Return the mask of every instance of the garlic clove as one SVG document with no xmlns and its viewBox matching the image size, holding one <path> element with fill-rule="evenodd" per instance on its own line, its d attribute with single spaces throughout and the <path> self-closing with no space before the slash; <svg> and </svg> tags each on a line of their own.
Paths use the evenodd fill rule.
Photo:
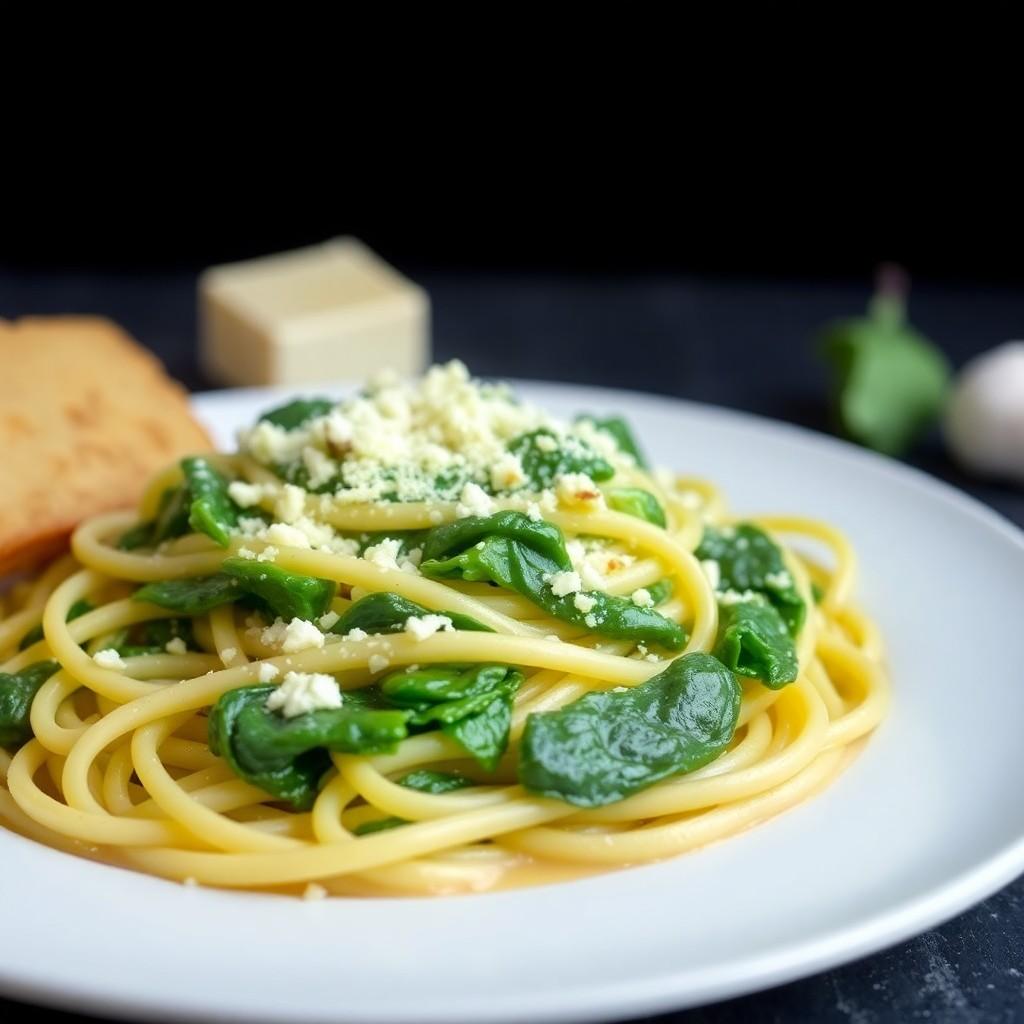
<svg viewBox="0 0 1024 1024">
<path fill-rule="evenodd" d="M 982 475 L 1002 477 L 1024 484 L 1024 341 L 1011 341 L 982 354 L 969 362 L 958 375 L 947 412 L 945 430 L 948 445 L 956 458 L 964 467 Z"/>
</svg>

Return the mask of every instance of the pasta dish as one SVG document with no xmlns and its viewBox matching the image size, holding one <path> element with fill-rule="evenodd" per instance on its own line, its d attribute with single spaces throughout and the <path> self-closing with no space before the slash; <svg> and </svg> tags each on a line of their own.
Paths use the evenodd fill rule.
<svg viewBox="0 0 1024 1024">
<path fill-rule="evenodd" d="M 856 559 L 842 533 L 826 523 L 784 515 L 735 516 L 713 483 L 651 468 L 625 421 L 593 411 L 563 422 L 451 362 L 408 384 L 382 377 L 348 400 L 295 399 L 240 432 L 237 453 L 187 457 L 149 481 L 139 509 L 87 518 L 72 535 L 71 551 L 0 595 L 0 819 L 9 828 L 48 846 L 182 882 L 320 896 L 444 894 L 528 885 L 662 859 L 733 835 L 813 795 L 838 773 L 885 714 L 888 690 L 879 631 L 853 601 Z"/>
</svg>

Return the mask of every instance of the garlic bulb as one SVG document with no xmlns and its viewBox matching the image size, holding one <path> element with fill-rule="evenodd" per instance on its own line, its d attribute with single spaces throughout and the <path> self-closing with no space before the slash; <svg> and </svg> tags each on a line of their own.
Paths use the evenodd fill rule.
<svg viewBox="0 0 1024 1024">
<path fill-rule="evenodd" d="M 946 437 L 953 454 L 967 468 L 981 474 L 1008 478 L 1024 484 L 1024 341 L 1011 341 L 971 360 L 959 373 L 949 405 L 946 422 Z"/>
</svg>

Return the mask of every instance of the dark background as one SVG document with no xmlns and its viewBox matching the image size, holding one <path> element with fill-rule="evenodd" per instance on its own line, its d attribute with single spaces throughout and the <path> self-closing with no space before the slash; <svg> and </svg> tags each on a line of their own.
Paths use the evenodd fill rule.
<svg viewBox="0 0 1024 1024">
<path fill-rule="evenodd" d="M 773 193 L 770 187 L 676 194 L 634 188 L 610 211 L 599 188 L 592 196 L 574 182 L 552 182 L 542 209 L 509 188 L 480 200 L 443 194 L 369 195 L 345 209 L 322 193 L 272 204 L 236 195 L 228 182 L 211 185 L 209 203 L 184 211 L 148 201 L 138 210 L 105 194 L 91 203 L 60 190 L 44 202 L 27 199 L 0 231 L 0 316 L 86 311 L 111 316 L 164 359 L 172 373 L 194 388 L 208 387 L 195 357 L 195 276 L 204 266 L 354 233 L 428 289 L 433 301 L 435 357 L 461 356 L 477 374 L 544 378 L 649 390 L 753 411 L 820 430 L 829 430 L 825 373 L 813 349 L 815 333 L 827 319 L 859 312 L 868 299 L 873 271 L 881 260 L 899 261 L 913 276 L 910 317 L 959 367 L 969 356 L 1024 333 L 1024 272 L 1012 242 L 1017 236 L 1017 205 L 989 207 L 984 192 L 950 210 L 897 183 L 869 215 L 844 198 Z M 1016 1020 L 1024 1005 L 1024 883 L 1020 882 L 944 927 L 864 961 L 762 994 L 662 1019 L 683 1024 L 809 1020 L 857 1022 Z M 950 463 L 936 430 L 915 449 L 908 461 L 957 484 L 1024 525 L 1024 493 L 1008 486 L 968 478 Z M 0 1001 L 0 1011 L 43 1020 L 41 1012 Z"/>
</svg>

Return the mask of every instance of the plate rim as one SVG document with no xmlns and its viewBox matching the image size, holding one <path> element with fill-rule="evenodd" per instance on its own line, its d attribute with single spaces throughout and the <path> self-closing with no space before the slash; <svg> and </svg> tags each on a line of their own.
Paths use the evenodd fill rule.
<svg viewBox="0 0 1024 1024">
<path fill-rule="evenodd" d="M 359 1018 L 379 1022 L 415 1019 L 425 1024 L 462 1020 L 494 1024 L 522 1019 L 527 1013 L 536 1021 L 604 1020 L 684 1008 L 739 996 L 815 974 L 884 949 L 937 926 L 992 895 L 1024 872 L 1024 833 L 984 859 L 930 889 L 847 927 L 826 929 L 767 954 L 755 954 L 713 968 L 685 969 L 608 982 L 597 981 L 538 994 L 523 993 L 501 1003 L 486 997 L 455 998 L 443 1008 L 420 1007 L 414 1019 L 391 1012 Z M 952 504 L 982 527 L 1024 552 L 1024 530 L 1003 514 L 950 483 L 919 468 L 866 449 L 822 431 L 738 409 L 655 393 L 570 382 L 504 378 L 512 385 L 537 392 L 591 394 L 596 400 L 656 403 L 668 410 L 684 410 L 716 420 L 739 423 L 827 449 L 829 454 L 856 462 L 884 475 L 886 482 L 913 486 L 917 492 Z M 188 1006 L 139 999 L 103 990 L 103 983 L 61 983 L 60 992 L 45 983 L 15 978 L 0 959 L 0 993 L 7 997 L 84 1012 L 152 1020 L 278 1021 L 284 1018 L 272 1009 L 264 1015 L 250 1006 L 242 1013 L 222 1005 Z M 189 398 L 202 418 L 204 405 L 236 397 L 296 393 L 303 387 L 257 387 L 198 392 Z M 318 1012 L 298 1006 L 292 1016 L 294 1022 L 326 1019 Z M 318 384 L 320 391 L 346 390 L 356 386 L 351 380 Z M 471 898 L 487 900 L 487 893 Z"/>
</svg>

